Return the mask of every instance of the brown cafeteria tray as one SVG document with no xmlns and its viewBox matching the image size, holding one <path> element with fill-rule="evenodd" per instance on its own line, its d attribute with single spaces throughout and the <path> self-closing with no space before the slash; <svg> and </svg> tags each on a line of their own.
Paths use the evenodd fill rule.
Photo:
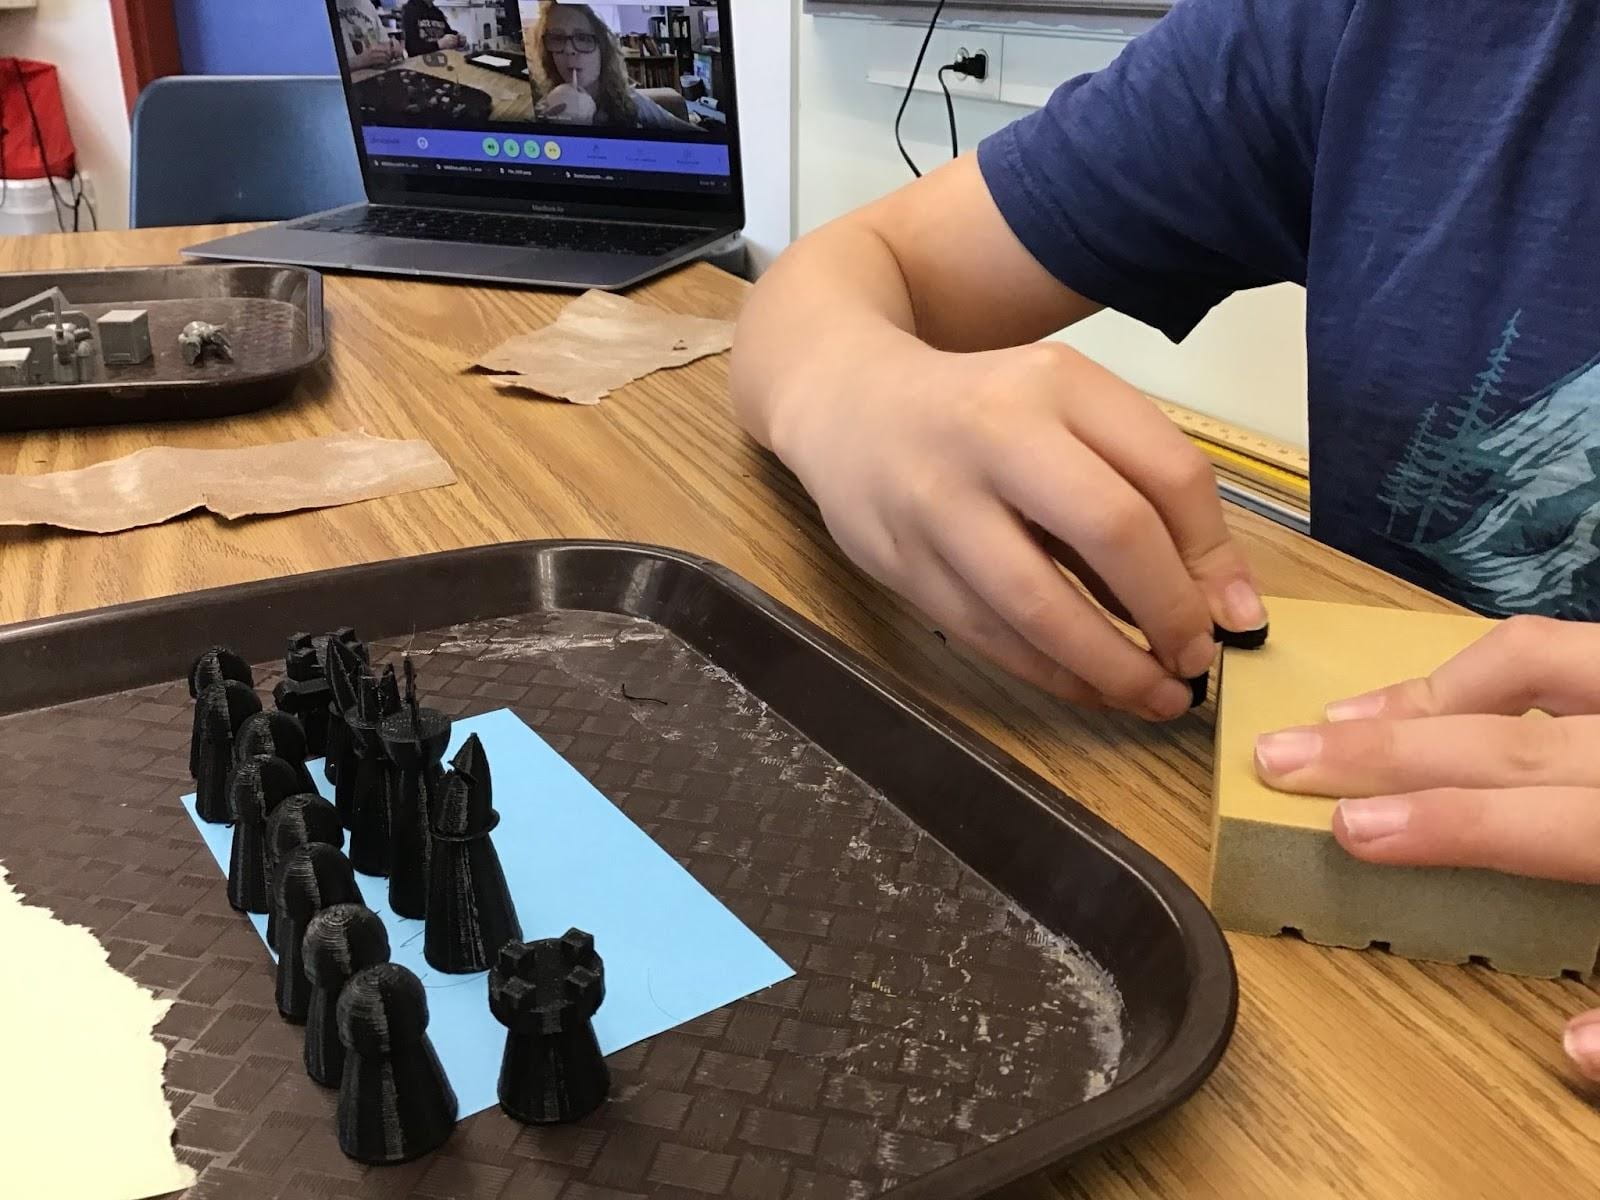
<svg viewBox="0 0 1600 1200">
<path fill-rule="evenodd" d="M 301 267 L 238 264 L 234 265 L 176 265 L 113 269 L 0 274 L 0 309 L 52 287 L 61 287 L 71 307 L 95 317 L 119 307 L 148 310 L 153 359 L 137 366 L 103 368 L 102 377 L 88 382 L 0 389 L 0 431 L 211 418 L 264 408 L 287 395 L 299 378 L 327 355 L 321 275 Z M 180 330 L 194 319 L 225 326 L 232 344 L 233 361 L 208 360 L 193 367 L 184 362 L 177 340 Z"/>
<path fill-rule="evenodd" d="M 24 896 L 97 933 L 117 967 L 176 1002 L 158 1032 L 171 1049 L 167 1080 L 182 1157 L 202 1172 L 191 1200 L 273 1197 L 484 1197 L 607 1200 L 635 1197 L 972 1197 L 1097 1144 L 1180 1103 L 1215 1066 L 1232 1032 L 1237 986 L 1228 947 L 1205 907 L 1163 864 L 989 744 L 905 697 L 845 648 L 725 569 L 674 551 L 611 543 L 536 542 L 480 548 L 216 590 L 0 628 L 0 855 Z M 355 624 L 380 658 L 410 647 L 428 703 L 458 717 L 510 706 L 792 965 L 795 977 L 612 1056 L 613 1100 L 592 1118 L 568 1127 L 523 1128 L 493 1108 L 466 1120 L 442 1151 L 402 1167 L 367 1169 L 341 1157 L 333 1137 L 333 1096 L 307 1081 L 299 1060 L 301 1031 L 276 1018 L 271 967 L 253 929 L 227 905 L 221 876 L 177 800 L 186 789 L 191 702 L 181 678 L 197 650 L 219 642 L 270 665 L 291 632 Z"/>
</svg>

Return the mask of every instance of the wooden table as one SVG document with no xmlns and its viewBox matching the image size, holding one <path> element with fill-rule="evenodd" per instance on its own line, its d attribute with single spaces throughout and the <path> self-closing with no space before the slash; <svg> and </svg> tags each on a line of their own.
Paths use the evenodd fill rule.
<svg viewBox="0 0 1600 1200">
<path fill-rule="evenodd" d="M 423 55 L 409 57 L 387 68 L 370 69 L 352 72 L 352 82 L 358 83 L 382 74 L 387 70 L 404 69 L 485 92 L 491 99 L 490 119 L 499 122 L 529 122 L 533 120 L 535 99 L 532 82 L 468 63 L 468 53 L 458 50 L 439 51 L 447 60 L 446 65 L 434 66 L 427 64 Z"/>
<path fill-rule="evenodd" d="M 1212 729 L 1209 708 L 1165 728 L 1116 717 L 1087 717 L 957 658 L 903 607 L 844 563 L 797 484 L 741 435 L 727 411 L 725 358 L 648 378 L 593 409 L 516 399 L 461 371 L 470 358 L 508 332 L 546 322 L 565 301 L 556 295 L 329 276 L 331 362 L 284 407 L 223 423 L 0 436 L 0 471 L 27 473 L 81 466 L 155 444 L 239 446 L 351 429 L 431 440 L 461 477 L 456 486 L 332 510 L 229 523 L 205 515 L 107 537 L 0 529 L 0 623 L 356 562 L 528 537 L 602 537 L 666 543 L 720 560 L 867 654 L 1133 836 L 1204 893 L 1209 832 Z M 1589 984 L 1516 980 L 1485 969 L 1419 965 L 1383 955 L 1233 936 L 1242 1000 L 1233 1047 L 1210 1082 L 1178 1113 L 1048 1179 L 1018 1184 L 1005 1200 L 1045 1200 L 1059 1196 L 1418 1197 L 1593 1195 L 1600 1173 L 1600 1121 L 1570 1080 L 1558 1042 L 1562 1019 L 1598 1002 Z M 1437 609 L 1442 602 L 1245 513 L 1232 518 L 1271 594 Z M 0 270 L 172 262 L 179 247 L 223 231 L 157 230 L 12 239 L 0 244 Z M 641 290 L 640 300 L 686 313 L 733 316 L 744 285 L 699 266 Z"/>
</svg>

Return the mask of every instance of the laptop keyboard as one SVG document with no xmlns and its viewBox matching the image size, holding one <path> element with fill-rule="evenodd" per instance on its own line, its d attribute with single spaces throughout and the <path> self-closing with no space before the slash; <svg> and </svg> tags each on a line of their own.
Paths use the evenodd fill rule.
<svg viewBox="0 0 1600 1200">
<path fill-rule="evenodd" d="M 293 222 L 291 228 L 327 232 L 365 234 L 397 238 L 542 249 L 602 252 L 641 256 L 658 256 L 684 247 L 700 233 L 696 230 L 604 221 L 590 221 L 450 210 L 369 206 L 363 209 L 332 213 Z"/>
</svg>

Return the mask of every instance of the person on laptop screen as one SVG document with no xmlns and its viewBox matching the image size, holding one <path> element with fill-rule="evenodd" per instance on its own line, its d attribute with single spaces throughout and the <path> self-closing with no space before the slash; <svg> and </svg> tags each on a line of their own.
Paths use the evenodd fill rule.
<svg viewBox="0 0 1600 1200">
<path fill-rule="evenodd" d="M 351 71 L 386 67 L 403 56 L 400 47 L 390 39 L 384 29 L 374 0 L 341 0 L 337 7 L 339 26 L 343 38 L 348 66 Z"/>
<path fill-rule="evenodd" d="M 659 103 L 636 89 L 628 77 L 623 52 L 614 34 L 587 4 L 549 2 L 542 5 L 528 47 L 542 97 L 535 112 L 543 120 L 580 124 L 699 132 L 698 126 L 671 113 Z"/>
<path fill-rule="evenodd" d="M 439 8 L 430 0 L 407 0 L 401 14 L 406 54 L 413 57 L 445 50 L 458 50 L 464 48 L 464 39 L 452 28 Z"/>
</svg>

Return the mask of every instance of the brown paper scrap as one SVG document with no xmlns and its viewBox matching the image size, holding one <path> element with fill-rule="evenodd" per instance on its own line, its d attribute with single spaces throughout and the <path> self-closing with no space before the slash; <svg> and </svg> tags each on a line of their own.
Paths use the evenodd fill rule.
<svg viewBox="0 0 1600 1200">
<path fill-rule="evenodd" d="M 584 405 L 597 404 L 614 389 L 659 370 L 681 366 L 732 347 L 734 323 L 716 319 L 670 314 L 609 293 L 590 291 L 569 303 L 553 324 L 508 340 L 482 356 L 476 365 L 486 370 L 513 376 L 492 381 L 501 389 L 531 392 Z"/>
<path fill-rule="evenodd" d="M 107 533 L 163 522 L 202 506 L 227 519 L 341 505 L 454 483 L 456 475 L 428 442 L 380 439 L 358 431 L 337 433 L 318 438 L 237 449 L 204 450 L 156 447 L 81 469 L 30 476 L 0 475 L 0 525 L 46 525 L 86 532 Z"/>
</svg>

